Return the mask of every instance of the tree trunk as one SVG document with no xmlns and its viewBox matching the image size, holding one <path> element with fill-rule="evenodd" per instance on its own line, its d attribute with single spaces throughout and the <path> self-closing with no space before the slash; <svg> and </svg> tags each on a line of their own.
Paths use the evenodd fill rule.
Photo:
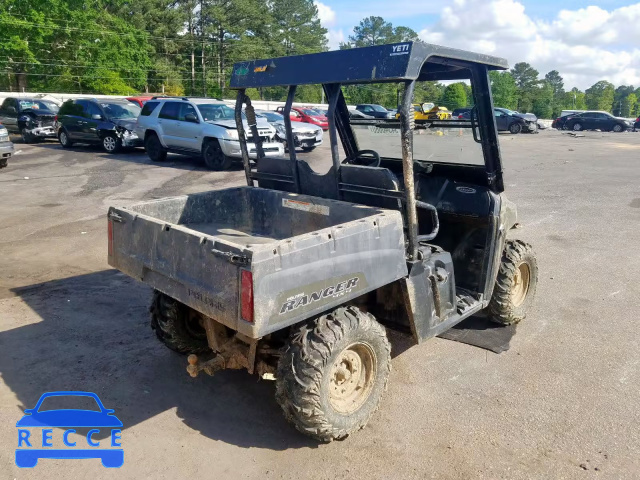
<svg viewBox="0 0 640 480">
<path fill-rule="evenodd" d="M 17 87 L 17 91 L 20 92 L 25 92 L 27 87 L 27 77 L 25 73 L 23 72 L 16 72 L 15 75 Z"/>
<path fill-rule="evenodd" d="M 225 85 L 224 76 L 224 32 L 223 28 L 219 28 L 218 37 L 218 85 L 220 92 L 221 99 L 225 95 L 223 94 Z"/>
<path fill-rule="evenodd" d="M 193 95 L 195 91 L 195 55 L 193 39 L 194 37 L 193 21 L 190 19 L 189 26 L 191 38 L 191 55 L 190 59 L 191 63 L 191 95 Z"/>
</svg>

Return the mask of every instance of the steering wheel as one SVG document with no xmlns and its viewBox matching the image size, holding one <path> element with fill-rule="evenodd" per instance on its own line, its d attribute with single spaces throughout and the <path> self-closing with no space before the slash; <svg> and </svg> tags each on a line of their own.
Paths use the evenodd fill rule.
<svg viewBox="0 0 640 480">
<path fill-rule="evenodd" d="M 374 167 L 379 167 L 381 163 L 381 157 L 376 151 L 372 150 L 359 150 L 354 156 L 348 157 L 341 163 L 345 164 L 358 165 Z"/>
</svg>

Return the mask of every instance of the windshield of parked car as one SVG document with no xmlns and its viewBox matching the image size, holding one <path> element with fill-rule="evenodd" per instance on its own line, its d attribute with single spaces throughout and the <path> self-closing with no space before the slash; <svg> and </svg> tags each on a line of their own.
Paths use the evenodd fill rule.
<svg viewBox="0 0 640 480">
<path fill-rule="evenodd" d="M 370 105 L 370 106 L 374 111 L 379 112 L 387 112 L 387 109 L 383 107 L 380 105 Z"/>
<path fill-rule="evenodd" d="M 109 118 L 118 119 L 137 119 L 140 113 L 141 109 L 138 105 L 131 103 L 102 103 L 101 105 L 103 109 Z"/>
<path fill-rule="evenodd" d="M 73 409 L 91 411 L 101 411 L 96 401 L 93 397 L 85 395 L 57 395 L 55 396 L 50 396 L 45 398 L 38 409 L 38 412 Z"/>
<path fill-rule="evenodd" d="M 305 115 L 312 116 L 320 116 L 323 115 L 319 112 L 315 110 L 311 109 L 302 109 L 302 111 Z"/>
<path fill-rule="evenodd" d="M 284 118 L 281 114 L 274 112 L 261 112 L 259 115 L 267 119 L 267 121 L 272 122 L 284 122 Z"/>
<path fill-rule="evenodd" d="M 231 120 L 235 119 L 235 113 L 234 109 L 227 106 L 223 104 L 196 104 L 197 107 L 201 115 L 205 121 L 222 120 Z"/>
<path fill-rule="evenodd" d="M 22 110 L 28 109 L 39 110 L 48 110 L 57 113 L 59 108 L 56 104 L 50 101 L 42 100 L 19 100 L 20 108 Z"/>
</svg>

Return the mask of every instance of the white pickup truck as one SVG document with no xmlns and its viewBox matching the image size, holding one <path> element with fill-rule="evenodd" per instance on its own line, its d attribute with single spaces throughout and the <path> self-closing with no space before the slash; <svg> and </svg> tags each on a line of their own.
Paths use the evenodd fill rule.
<svg viewBox="0 0 640 480">
<path fill-rule="evenodd" d="M 209 99 L 171 98 L 153 98 L 145 104 L 137 121 L 135 132 L 143 140 L 148 155 L 152 161 L 164 161 L 168 152 L 202 157 L 207 167 L 213 170 L 225 170 L 231 167 L 234 160 L 241 161 L 241 153 L 237 130 L 234 118 L 234 110 L 221 101 Z M 265 156 L 284 156 L 284 145 L 276 140 L 276 129 L 263 119 L 257 119 L 258 133 L 261 139 Z M 257 154 L 246 119 L 244 121 L 245 131 L 249 132 L 247 137 L 248 143 L 249 157 L 255 159 Z"/>
</svg>

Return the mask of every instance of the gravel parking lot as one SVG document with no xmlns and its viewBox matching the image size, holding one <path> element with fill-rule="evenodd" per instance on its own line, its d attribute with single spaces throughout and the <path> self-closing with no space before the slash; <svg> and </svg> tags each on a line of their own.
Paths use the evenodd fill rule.
<svg viewBox="0 0 640 480">
<path fill-rule="evenodd" d="M 500 355 L 438 338 L 395 355 L 389 388 L 380 409 L 363 431 L 343 441 L 320 445 L 296 432 L 284 419 L 274 398 L 274 384 L 238 371 L 224 371 L 213 377 L 189 378 L 185 359 L 157 343 L 148 323 L 149 289 L 107 266 L 107 206 L 244 184 L 242 169 L 219 173 L 207 171 L 196 158 L 171 157 L 163 164 L 152 164 L 142 150 L 110 156 L 90 146 L 64 150 L 55 142 L 32 145 L 16 144 L 18 153 L 0 173 L 0 417 L 0 469 L 7 478 L 301 478 L 328 479 L 357 478 L 520 479 L 543 478 L 638 478 L 640 467 L 640 342 L 638 332 L 640 254 L 640 133 L 586 133 L 581 139 L 548 129 L 537 135 L 501 135 L 507 195 L 518 205 L 522 229 L 513 232 L 536 247 L 540 273 L 535 309 L 518 329 L 509 351 Z M 43 391 L 84 390 L 96 392 L 123 422 L 124 467 L 116 471 L 103 469 L 99 461 L 42 460 L 34 470 L 20 470 L 13 464 L 17 435 L 15 424 L 25 408 L 32 408 Z M 316 168 L 327 167 L 327 143 L 308 156 Z"/>
</svg>

